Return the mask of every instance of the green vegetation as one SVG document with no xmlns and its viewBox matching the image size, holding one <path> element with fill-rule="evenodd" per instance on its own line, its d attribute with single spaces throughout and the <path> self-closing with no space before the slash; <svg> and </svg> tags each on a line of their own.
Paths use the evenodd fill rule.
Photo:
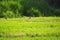
<svg viewBox="0 0 60 40">
<path fill-rule="evenodd" d="M 16 18 L 14 17 L 18 18 L 16 17 L 27 16 L 32 16 L 36 17 L 41 16 L 60 16 L 60 8 L 57 8 L 53 6 L 49 5 L 49 4 L 52 0 L 50 2 L 45 0 L 1 0 L 0 3 L 0 18 L 6 17 L 9 18 L 13 18 L 11 17 Z M 58 1 L 54 4 L 59 5 L 56 3 L 60 2 L 60 1 Z M 48 2 L 49 2 L 49 3 L 48 4 Z"/>
<path fill-rule="evenodd" d="M 60 18 L 58 17 L 32 17 L 30 20 L 29 17 L 24 17 L 22 18 L 10 18 L 12 19 L 8 18 L 7 20 L 3 18 L 0 18 L 0 36 L 2 36 L 0 39 L 3 40 L 11 40 L 9 39 L 14 40 L 21 40 L 19 39 L 24 40 L 28 40 L 26 39 L 31 40 L 41 40 L 39 39 L 46 40 L 60 40 L 59 36 L 60 38 Z M 7 37 L 8 37 L 8 38 L 7 39 Z M 11 37 L 11 38 L 10 39 L 10 37 Z M 13 38 L 12 39 L 12 37 L 13 37 Z M 16 38 L 15 39 L 15 37 L 16 37 Z"/>
<path fill-rule="evenodd" d="M 0 40 L 41 40 L 39 39 L 44 40 L 60 40 L 60 1 L 58 0 L 0 0 Z"/>
<path fill-rule="evenodd" d="M 5 39 L 1 38 L 0 39 L 1 40 L 60 40 L 60 37 L 56 38 L 58 37 L 31 37 L 33 38 L 29 37 L 21 37 L 23 38 L 17 37 L 19 38 L 3 38 Z"/>
</svg>

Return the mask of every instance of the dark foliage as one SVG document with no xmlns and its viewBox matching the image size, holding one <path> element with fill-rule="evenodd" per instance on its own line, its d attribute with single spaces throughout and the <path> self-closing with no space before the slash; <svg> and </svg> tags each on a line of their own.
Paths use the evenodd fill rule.
<svg viewBox="0 0 60 40">
<path fill-rule="evenodd" d="M 13 18 L 11 17 L 16 17 L 27 16 L 31 17 L 35 16 L 33 17 L 46 16 L 60 16 L 60 0 L 0 0 L 0 16 L 1 18 L 5 17 L 9 18 L 7 17 Z"/>
</svg>

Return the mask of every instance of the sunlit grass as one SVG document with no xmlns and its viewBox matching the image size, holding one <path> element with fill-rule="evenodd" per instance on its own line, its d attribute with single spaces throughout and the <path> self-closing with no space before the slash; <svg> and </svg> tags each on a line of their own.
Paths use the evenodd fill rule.
<svg viewBox="0 0 60 40">
<path fill-rule="evenodd" d="M 30 20 L 29 17 L 24 17 L 22 18 L 7 18 L 7 20 L 3 18 L 0 18 L 0 34 L 17 34 L 22 33 L 29 34 L 33 33 L 31 34 L 42 34 L 40 35 L 47 34 L 60 34 L 60 18 L 58 17 L 32 17 Z M 35 39 L 37 38 L 33 38 L 33 40 L 37 39 L 36 40 L 38 39 L 39 40 L 39 38 Z M 54 40 L 55 39 L 56 40 L 58 38 L 54 39 L 56 38 L 52 38 Z M 43 39 L 41 40 L 44 40 L 44 38 L 42 36 Z M 10 40 L 16 39 L 14 38 Z M 46 40 L 48 39 L 46 38 L 45 38 Z M 51 38 L 47 38 L 50 39 L 51 39 Z M 18 37 L 17 39 L 19 39 Z M 40 36 L 40 38 L 41 38 L 41 37 Z M 1 39 L 2 39 L 2 38 L 1 37 Z M 4 37 L 4 39 L 5 39 L 5 38 Z M 29 39 L 30 39 L 30 38 L 29 37 Z M 7 40 L 7 39 L 6 38 L 6 40 Z M 27 40 L 27 39 L 26 38 L 26 40 Z"/>
</svg>

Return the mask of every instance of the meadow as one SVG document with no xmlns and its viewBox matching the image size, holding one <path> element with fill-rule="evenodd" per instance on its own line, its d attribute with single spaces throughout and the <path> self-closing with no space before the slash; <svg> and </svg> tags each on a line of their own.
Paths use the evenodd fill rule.
<svg viewBox="0 0 60 40">
<path fill-rule="evenodd" d="M 21 18 L 10 18 L 4 19 L 6 18 L 0 18 L 0 40 L 60 40 L 60 17 L 33 17 L 31 18 L 27 17 L 23 17 Z"/>
</svg>

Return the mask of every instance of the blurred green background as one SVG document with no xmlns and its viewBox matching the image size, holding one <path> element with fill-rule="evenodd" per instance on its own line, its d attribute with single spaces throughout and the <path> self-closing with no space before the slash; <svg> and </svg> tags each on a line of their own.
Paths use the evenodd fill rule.
<svg viewBox="0 0 60 40">
<path fill-rule="evenodd" d="M 59 6 L 60 2 L 59 0 L 52 1 L 54 0 L 0 0 L 0 18 L 5 18 L 3 17 L 11 18 L 15 18 L 20 17 L 27 16 L 31 17 L 29 16 L 33 17 L 46 16 L 60 16 L 60 4 Z"/>
</svg>

